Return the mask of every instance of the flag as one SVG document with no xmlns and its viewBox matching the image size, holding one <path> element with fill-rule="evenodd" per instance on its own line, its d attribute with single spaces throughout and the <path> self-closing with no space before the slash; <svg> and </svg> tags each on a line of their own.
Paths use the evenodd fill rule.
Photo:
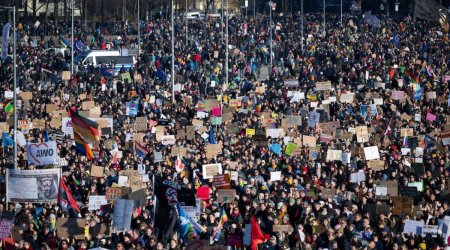
<svg viewBox="0 0 450 250">
<path fill-rule="evenodd" d="M 157 199 L 155 206 L 155 226 L 161 229 L 160 233 L 158 236 L 159 239 L 162 239 L 164 235 L 170 234 L 171 226 L 172 220 L 170 214 L 171 212 L 174 213 L 172 204 L 180 203 L 180 205 L 191 206 L 196 206 L 195 194 L 194 190 L 188 188 L 183 184 L 175 182 L 171 180 L 164 180 L 160 177 L 153 175 L 153 187 L 154 193 Z"/>
<path fill-rule="evenodd" d="M 175 168 L 178 173 L 179 173 L 184 170 L 185 165 L 182 161 L 181 157 L 178 155 L 176 160 L 175 163 Z"/>
<path fill-rule="evenodd" d="M 395 74 L 395 69 L 393 68 L 391 68 L 389 74 L 390 78 L 393 78 Z"/>
<path fill-rule="evenodd" d="M 179 211 L 180 221 L 180 232 L 181 238 L 183 241 L 183 243 L 186 243 L 193 239 L 196 239 L 200 233 L 201 233 L 207 230 L 189 217 L 182 207 L 181 207 L 179 203 L 178 202 L 177 207 Z"/>
<path fill-rule="evenodd" d="M 148 151 L 146 147 L 145 143 L 141 143 L 137 142 L 135 144 L 136 155 L 139 157 L 145 157 L 148 153 Z"/>
<path fill-rule="evenodd" d="M 84 140 L 88 139 L 96 143 L 100 142 L 99 141 L 99 138 L 98 123 L 84 117 L 78 114 L 78 112 L 71 110 L 69 110 L 69 114 L 71 118 L 74 135 L 75 137 L 75 133 L 79 134 Z"/>
<path fill-rule="evenodd" d="M 252 215 L 251 220 L 251 250 L 257 250 L 258 248 L 258 244 L 264 243 L 265 241 L 268 237 L 268 235 L 264 235 L 260 228 L 256 219 L 254 216 L 255 215 Z"/>
<path fill-rule="evenodd" d="M 218 241 L 221 237 L 222 233 L 222 230 L 224 226 L 224 222 L 225 224 L 228 220 L 228 218 L 226 212 L 224 208 L 222 208 L 222 209 L 219 222 L 218 225 L 215 230 L 213 235 L 214 241 Z"/>
<path fill-rule="evenodd" d="M 2 134 L 2 145 L 3 147 L 14 146 L 14 141 L 10 136 L 8 133 L 4 132 Z"/>
<path fill-rule="evenodd" d="M 63 48 L 71 48 L 71 46 L 70 42 L 61 35 L 60 34 L 59 39 L 60 43 L 65 47 Z"/>
<path fill-rule="evenodd" d="M 83 139 L 79 134 L 74 131 L 75 146 L 75 150 L 80 154 L 86 156 L 88 160 L 92 160 L 95 159 L 94 153 L 93 152 L 89 146 Z"/>
<path fill-rule="evenodd" d="M 410 70 L 406 69 L 405 72 L 405 73 L 407 77 L 411 83 L 415 84 L 419 82 L 419 78 L 413 74 Z"/>
<path fill-rule="evenodd" d="M 68 208 L 69 206 L 75 210 L 79 213 L 80 213 L 80 209 L 77 204 L 71 193 L 68 189 L 62 177 L 60 180 L 59 189 L 58 200 L 57 202 L 63 211 L 68 211 Z"/>
<path fill-rule="evenodd" d="M 13 101 L 9 102 L 5 107 L 5 109 L 4 107 L 5 112 L 9 113 L 13 113 L 14 111 L 14 105 Z"/>
<path fill-rule="evenodd" d="M 46 130 L 45 129 L 44 133 L 43 137 L 44 135 L 44 141 L 47 142 L 51 141 L 49 137 L 48 131 Z"/>
<path fill-rule="evenodd" d="M 4 25 L 2 33 L 1 48 L 1 53 L 0 58 L 4 60 L 7 58 L 8 52 L 8 48 L 10 37 L 9 39 L 10 33 L 11 24 L 9 22 Z"/>
<path fill-rule="evenodd" d="M 159 68 L 158 70 L 157 68 L 156 77 L 159 79 L 164 82 L 168 80 L 168 77 L 166 73 Z M 171 77 L 173 77 L 172 75 Z"/>
<path fill-rule="evenodd" d="M 209 138 L 209 143 L 211 144 L 215 144 L 215 141 L 213 128 L 214 127 L 210 126 L 209 136 L 208 140 Z"/>
</svg>

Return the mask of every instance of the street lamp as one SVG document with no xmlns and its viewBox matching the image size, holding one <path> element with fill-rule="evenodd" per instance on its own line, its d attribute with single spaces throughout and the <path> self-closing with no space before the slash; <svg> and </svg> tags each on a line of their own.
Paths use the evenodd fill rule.
<svg viewBox="0 0 450 250">
<path fill-rule="evenodd" d="M 140 0 L 138 0 L 137 5 L 138 5 L 137 8 L 137 13 L 138 25 L 137 23 L 138 27 L 137 26 L 138 30 L 138 54 L 137 52 L 138 57 L 137 58 L 139 62 L 140 58 L 140 51 L 141 39 L 140 28 L 141 30 L 140 23 Z"/>
<path fill-rule="evenodd" d="M 74 71 L 74 0 L 71 0 L 71 75 L 73 75 Z"/>
<path fill-rule="evenodd" d="M 270 65 L 274 64 L 273 63 L 272 58 L 272 10 L 275 10 L 276 3 L 274 3 L 271 1 L 268 3 L 270 7 L 269 22 L 269 32 L 270 40 L 269 38 L 270 44 Z"/>
<path fill-rule="evenodd" d="M 13 158 L 14 163 L 14 167 L 16 170 L 17 166 L 17 104 L 17 68 L 17 64 L 16 43 L 16 10 L 15 6 L 11 7 L 7 6 L 0 6 L 0 9 L 6 9 L 13 12 L 13 106 L 14 106 L 13 110 L 14 122 L 13 126 L 14 134 L 14 160 Z"/>
<path fill-rule="evenodd" d="M 174 56 L 175 56 L 174 49 L 174 15 L 173 0 L 171 0 L 171 41 L 171 48 L 172 52 L 171 61 L 171 75 L 172 93 L 172 101 L 174 104 L 175 100 L 174 83 L 175 72 L 174 65 L 175 61 Z"/>
</svg>

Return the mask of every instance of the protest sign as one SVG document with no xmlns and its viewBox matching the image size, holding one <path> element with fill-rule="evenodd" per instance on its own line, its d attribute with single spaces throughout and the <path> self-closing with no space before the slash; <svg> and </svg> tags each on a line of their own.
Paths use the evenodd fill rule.
<svg viewBox="0 0 450 250">
<path fill-rule="evenodd" d="M 327 151 L 327 155 L 326 160 L 329 161 L 341 161 L 342 154 L 342 150 L 336 150 L 328 149 Z"/>
<path fill-rule="evenodd" d="M 404 91 L 392 91 L 391 96 L 392 99 L 395 100 L 402 100 L 406 99 L 406 95 Z"/>
<path fill-rule="evenodd" d="M 373 146 L 369 147 L 365 147 L 364 150 L 365 158 L 366 160 L 370 160 L 379 159 L 380 157 L 379 153 L 378 146 Z"/>
<path fill-rule="evenodd" d="M 58 195 L 58 188 L 61 175 L 61 169 L 56 169 L 26 170 L 6 169 L 6 178 L 7 202 L 26 202 L 35 203 L 56 202 Z"/>
<path fill-rule="evenodd" d="M 33 119 L 32 124 L 33 124 L 33 128 L 36 129 L 45 129 L 45 119 Z"/>
<path fill-rule="evenodd" d="M 210 159 L 211 158 L 214 156 L 222 153 L 222 145 L 220 144 L 209 144 L 207 145 L 206 146 L 206 157 Z"/>
<path fill-rule="evenodd" d="M 270 173 L 270 181 L 277 181 L 281 180 L 281 171 L 274 171 Z"/>
<path fill-rule="evenodd" d="M 172 147 L 171 152 L 171 156 L 178 156 L 178 154 L 181 158 L 182 157 L 186 156 L 187 152 L 187 149 L 183 147 Z"/>
<path fill-rule="evenodd" d="M 125 193 L 126 188 L 118 187 L 107 187 L 106 190 L 106 200 L 112 203 L 114 203 L 114 201 L 122 197 Z"/>
<path fill-rule="evenodd" d="M 96 210 L 100 209 L 102 205 L 106 205 L 108 203 L 106 197 L 106 196 L 95 195 L 91 195 L 90 197 L 89 195 L 89 211 Z"/>
<path fill-rule="evenodd" d="M 373 170 L 378 171 L 384 170 L 384 165 L 385 165 L 383 160 L 371 160 L 367 162 L 367 164 L 368 168 Z"/>
<path fill-rule="evenodd" d="M 353 103 L 354 97 L 354 93 L 348 93 L 344 94 L 341 94 L 340 97 L 340 102 L 343 103 L 351 103 L 349 104 Z"/>
<path fill-rule="evenodd" d="M 223 174 L 219 175 L 215 175 L 213 178 L 213 184 L 216 188 L 217 189 L 230 189 L 230 174 Z"/>
<path fill-rule="evenodd" d="M 234 189 L 221 189 L 217 190 L 217 202 L 220 203 L 233 203 L 236 195 L 236 190 Z"/>
<path fill-rule="evenodd" d="M 91 176 L 96 177 L 103 177 L 104 169 L 104 167 L 96 166 L 92 166 L 91 169 Z"/>
<path fill-rule="evenodd" d="M 412 215 L 413 207 L 413 198 L 411 197 L 391 197 L 394 207 L 393 205 L 392 214 L 394 215 L 398 215 L 403 214 Z"/>
<path fill-rule="evenodd" d="M 131 222 L 132 214 L 134 206 L 134 201 L 132 200 L 118 199 L 115 201 L 115 205 L 113 219 L 113 225 L 112 223 L 113 228 L 117 230 L 118 231 L 123 231 L 131 229 Z"/>
<path fill-rule="evenodd" d="M 414 136 L 414 129 L 412 128 L 401 128 L 400 135 L 401 137 L 405 137 Z"/>
<path fill-rule="evenodd" d="M 324 82 L 316 82 L 316 90 L 319 91 L 331 90 L 332 87 L 331 82 L 332 81 L 328 81 Z"/>
<path fill-rule="evenodd" d="M 358 184 L 363 181 L 366 181 L 366 178 L 365 173 L 361 172 L 356 172 L 358 173 L 352 173 L 351 175 L 350 182 L 354 183 L 358 183 Z"/>
<path fill-rule="evenodd" d="M 293 232 L 293 227 L 290 225 L 273 225 L 273 232 L 278 232 L 280 233 L 287 232 L 285 233 L 289 232 Z"/>
<path fill-rule="evenodd" d="M 10 235 L 11 229 L 13 225 L 14 213 L 11 213 L 3 212 L 0 218 L 0 240 L 2 240 L 9 237 Z"/>
<path fill-rule="evenodd" d="M 430 237 L 437 238 L 438 234 L 438 225 L 423 225 L 422 229 L 421 234 L 422 237 L 426 237 L 428 234 L 432 236 Z"/>
<path fill-rule="evenodd" d="M 208 179 L 212 178 L 216 175 L 218 175 L 222 174 L 222 165 L 221 163 L 218 163 L 214 164 L 208 164 L 202 165 L 202 171 L 203 179 Z"/>
<path fill-rule="evenodd" d="M 355 132 L 357 137 L 357 142 L 368 142 L 369 140 L 369 135 L 367 126 L 359 126 L 355 128 Z"/>
<path fill-rule="evenodd" d="M 416 236 L 422 235 L 422 229 L 424 225 L 424 222 L 422 221 L 406 220 L 405 224 L 404 225 L 403 233 L 409 235 L 409 234 L 418 235 Z"/>
<path fill-rule="evenodd" d="M 310 136 L 304 135 L 302 137 L 303 145 L 305 146 L 309 146 L 310 148 L 315 147 L 316 147 L 316 138 L 314 136 Z"/>
<path fill-rule="evenodd" d="M 53 164 L 56 160 L 57 156 L 56 146 L 56 142 L 54 141 L 48 141 L 50 142 L 36 143 L 28 143 L 27 146 L 27 155 L 28 163 L 31 164 L 38 166 Z"/>
</svg>

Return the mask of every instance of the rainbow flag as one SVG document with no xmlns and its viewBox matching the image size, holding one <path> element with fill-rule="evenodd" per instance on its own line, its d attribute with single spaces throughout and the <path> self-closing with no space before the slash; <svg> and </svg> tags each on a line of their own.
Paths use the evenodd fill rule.
<svg viewBox="0 0 450 250">
<path fill-rule="evenodd" d="M 206 228 L 200 225 L 189 217 L 182 207 L 181 207 L 179 203 L 177 205 L 179 211 L 180 221 L 180 231 L 181 237 L 184 243 L 186 243 L 193 239 L 196 239 L 199 234 L 206 231 Z"/>
<path fill-rule="evenodd" d="M 94 153 L 93 152 L 89 146 L 83 139 L 79 134 L 74 131 L 75 146 L 75 150 L 80 154 L 85 156 L 89 159 L 87 160 L 91 160 L 95 159 Z"/>
<path fill-rule="evenodd" d="M 97 143 L 99 142 L 99 138 L 98 123 L 84 117 L 78 114 L 78 112 L 72 110 L 68 110 L 69 114 L 71 118 L 74 135 L 75 137 L 75 133 L 76 133 L 83 138 L 91 140 L 93 142 Z"/>
<path fill-rule="evenodd" d="M 221 215 L 220 214 L 220 219 L 219 223 L 214 232 L 214 233 L 213 237 L 215 241 L 217 241 L 221 238 L 222 232 L 223 226 L 224 228 L 224 222 L 225 224 L 228 220 L 228 217 L 224 208 L 222 208 Z"/>
</svg>

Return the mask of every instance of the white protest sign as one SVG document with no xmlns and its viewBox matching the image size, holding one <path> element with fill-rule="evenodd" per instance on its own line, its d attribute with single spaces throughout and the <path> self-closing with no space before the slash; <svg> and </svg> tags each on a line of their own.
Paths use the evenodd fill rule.
<svg viewBox="0 0 450 250">
<path fill-rule="evenodd" d="M 7 202 L 28 202 L 35 203 L 56 202 L 58 197 L 58 188 L 61 175 L 61 169 L 26 170 L 22 170 L 6 169 L 6 178 Z"/>
<path fill-rule="evenodd" d="M 218 163 L 214 164 L 208 164 L 202 165 L 202 171 L 203 179 L 210 179 L 214 177 L 214 175 L 218 175 L 222 174 L 222 165 L 221 163 Z"/>
<path fill-rule="evenodd" d="M 50 142 L 38 143 L 28 143 L 27 146 L 27 159 L 29 163 L 29 164 L 33 164 L 37 166 L 45 165 L 54 164 L 57 158 L 57 146 L 55 141 L 48 141 Z"/>
<path fill-rule="evenodd" d="M 364 150 L 366 160 L 373 160 L 378 159 L 380 158 L 379 149 L 378 151 L 378 146 L 373 146 L 369 147 L 365 147 Z"/>
<path fill-rule="evenodd" d="M 281 171 L 273 171 L 275 172 L 271 172 L 270 175 L 270 181 L 277 181 L 281 180 Z"/>
<path fill-rule="evenodd" d="M 89 196 L 89 211 L 96 210 L 100 209 L 102 205 L 106 205 L 108 203 L 106 199 L 106 196 L 102 196 L 94 195 L 93 196 Z"/>
</svg>

